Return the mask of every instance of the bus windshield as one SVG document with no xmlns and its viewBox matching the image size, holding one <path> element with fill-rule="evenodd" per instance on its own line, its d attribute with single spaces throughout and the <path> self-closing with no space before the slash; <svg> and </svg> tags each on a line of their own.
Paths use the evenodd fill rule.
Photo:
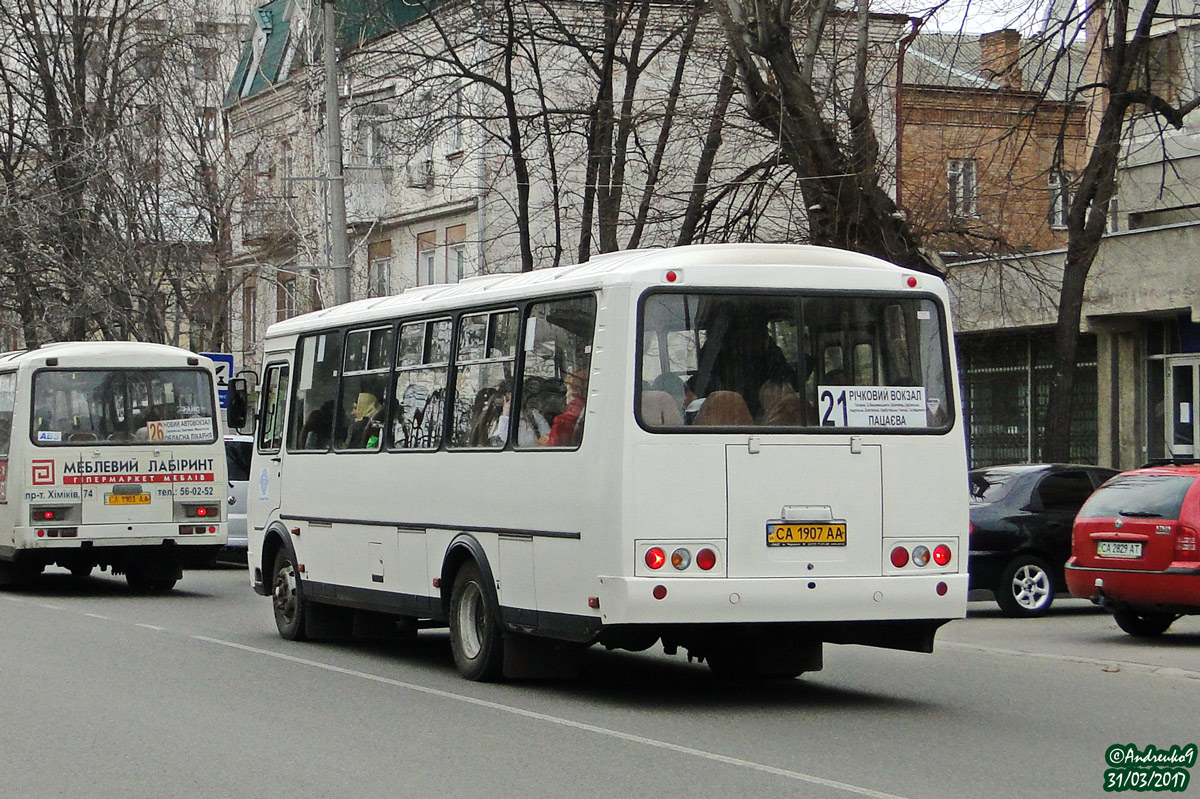
<svg viewBox="0 0 1200 799">
<path fill-rule="evenodd" d="M 835 428 L 927 432 L 948 430 L 954 418 L 949 404 L 945 324 L 938 303 L 930 297 L 843 293 L 801 296 L 794 293 L 661 293 L 651 294 L 644 302 L 640 322 L 640 422 L 648 429 L 670 429 L 674 432 L 701 432 L 712 427 Z"/>
<path fill-rule="evenodd" d="M 32 440 L 39 446 L 70 446 L 142 442 L 210 443 L 216 440 L 218 426 L 214 411 L 211 378 L 205 370 L 109 369 L 43 370 L 35 374 L 33 384 Z"/>
</svg>

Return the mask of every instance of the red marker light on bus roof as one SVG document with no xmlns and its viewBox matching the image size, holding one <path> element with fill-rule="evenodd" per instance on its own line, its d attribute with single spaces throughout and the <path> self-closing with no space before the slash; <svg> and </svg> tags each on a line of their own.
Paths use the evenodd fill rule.
<svg viewBox="0 0 1200 799">
<path fill-rule="evenodd" d="M 675 270 L 668 270 L 665 275 L 666 282 L 671 283 L 681 282 L 682 278 L 682 272 Z"/>
<path fill-rule="evenodd" d="M 918 284 L 917 278 L 914 276 L 908 276 L 906 280 L 906 285 L 910 288 L 916 288 Z"/>
</svg>

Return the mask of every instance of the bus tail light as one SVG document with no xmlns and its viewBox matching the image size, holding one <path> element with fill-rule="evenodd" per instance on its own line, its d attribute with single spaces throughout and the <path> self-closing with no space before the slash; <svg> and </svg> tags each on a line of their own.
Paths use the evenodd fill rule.
<svg viewBox="0 0 1200 799">
<path fill-rule="evenodd" d="M 953 552 L 957 542 L 953 540 L 927 540 L 922 543 L 912 540 L 897 540 L 885 541 L 888 553 L 888 560 L 893 569 L 908 569 L 951 570 L 954 559 Z"/>
<path fill-rule="evenodd" d="M 216 533 L 218 528 L 214 525 L 180 525 L 179 530 L 179 535 L 199 535 L 212 534 Z"/>
<path fill-rule="evenodd" d="M 645 558 L 645 562 L 648 567 L 653 570 L 657 570 L 663 567 L 666 562 L 666 556 L 664 551 L 658 547 L 653 547 L 646 551 Z"/>
<path fill-rule="evenodd" d="M 716 554 L 712 549 L 704 548 L 697 553 L 696 558 L 696 565 L 701 569 L 705 571 L 711 570 L 716 564 Z"/>
<path fill-rule="evenodd" d="M 690 552 L 686 549 L 682 548 L 678 548 L 672 552 L 671 559 L 672 566 L 678 570 L 685 570 L 690 566 L 692 559 Z"/>
<path fill-rule="evenodd" d="M 220 505 L 184 505 L 184 513 L 187 518 L 194 518 L 215 519 L 219 518 L 220 510 Z"/>
<path fill-rule="evenodd" d="M 35 534 L 40 538 L 44 537 L 57 538 L 74 538 L 78 537 L 78 530 L 74 527 L 66 528 L 54 528 L 38 529 Z"/>
<path fill-rule="evenodd" d="M 69 511 L 69 508 L 61 507 L 38 507 L 31 510 L 32 524 L 42 524 L 49 522 L 61 521 L 65 519 Z"/>
</svg>

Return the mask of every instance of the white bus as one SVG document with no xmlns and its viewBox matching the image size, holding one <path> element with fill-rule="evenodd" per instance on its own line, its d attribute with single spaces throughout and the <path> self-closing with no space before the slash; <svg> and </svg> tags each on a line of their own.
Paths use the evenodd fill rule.
<svg viewBox="0 0 1200 799">
<path fill-rule="evenodd" d="M 83 577 L 98 566 L 124 576 L 134 590 L 165 592 L 174 587 L 184 567 L 209 562 L 226 542 L 227 479 L 211 360 L 179 348 L 147 343 L 91 341 L 50 344 L 36 349 L 0 354 L 0 581 L 19 584 L 31 581 L 48 565 L 57 565 Z"/>
<path fill-rule="evenodd" d="M 682 647 L 720 674 L 790 676 L 820 668 L 823 642 L 853 643 L 929 652 L 938 626 L 966 614 L 966 459 L 946 292 L 940 279 L 841 250 L 789 245 L 709 245 L 602 255 L 583 265 L 476 278 L 338 306 L 274 324 L 267 333 L 250 502 L 249 566 L 253 588 L 272 599 L 278 631 L 287 640 L 361 631 L 448 625 L 455 664 L 469 680 L 544 673 L 589 644 L 642 651 L 660 642 L 669 654 Z"/>
</svg>

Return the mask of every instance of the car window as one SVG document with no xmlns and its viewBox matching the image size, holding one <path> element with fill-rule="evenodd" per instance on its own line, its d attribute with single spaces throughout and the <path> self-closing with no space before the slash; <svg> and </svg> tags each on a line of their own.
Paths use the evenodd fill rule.
<svg viewBox="0 0 1200 799">
<path fill-rule="evenodd" d="M 252 444 L 248 441 L 226 441 L 225 445 L 228 473 L 228 480 L 233 481 L 247 481 L 249 476 L 252 451 Z"/>
<path fill-rule="evenodd" d="M 1132 473 L 1115 477 L 1096 491 L 1079 512 L 1079 516 L 1085 518 L 1111 518 L 1119 516 L 1171 519 L 1178 519 L 1184 497 L 1194 481 L 1194 477 L 1183 475 Z"/>
<path fill-rule="evenodd" d="M 1015 483 L 1017 476 L 1014 472 L 990 469 L 969 472 L 970 503 L 977 505 L 995 502 L 1007 495 Z"/>
<path fill-rule="evenodd" d="M 1042 478 L 1037 487 L 1036 493 L 1043 509 L 1049 511 L 1076 513 L 1093 491 L 1092 483 L 1086 472 L 1079 470 L 1051 473 Z"/>
</svg>

